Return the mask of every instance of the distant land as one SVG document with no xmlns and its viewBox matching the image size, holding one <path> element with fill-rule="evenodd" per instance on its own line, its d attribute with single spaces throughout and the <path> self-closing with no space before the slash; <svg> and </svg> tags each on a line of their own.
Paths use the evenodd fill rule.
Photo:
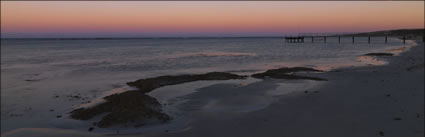
<svg viewBox="0 0 425 137">
<path fill-rule="evenodd" d="M 352 34 L 350 36 L 383 36 L 424 36 L 425 29 L 398 29 L 396 30 L 386 30 L 380 31 L 368 32 Z"/>
<path fill-rule="evenodd" d="M 218 36 L 216 37 L 212 36 L 210 37 L 108 37 L 88 38 L 2 38 L 0 39 L 11 40 L 23 40 L 21 39 L 30 40 L 117 40 L 119 39 L 124 40 L 129 39 L 127 40 L 136 39 L 216 39 L 237 38 L 281 38 L 285 36 L 242 36 L 240 37 L 236 36 L 226 37 Z M 423 29 L 405 29 L 387 30 L 368 32 L 363 32 L 351 34 L 346 34 L 343 36 L 410 36 L 424 36 L 425 29 L 421 28 Z"/>
</svg>

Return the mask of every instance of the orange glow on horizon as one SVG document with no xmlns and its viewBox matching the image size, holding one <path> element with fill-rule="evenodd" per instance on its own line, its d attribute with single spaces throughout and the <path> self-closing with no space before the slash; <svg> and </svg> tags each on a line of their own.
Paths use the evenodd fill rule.
<svg viewBox="0 0 425 137">
<path fill-rule="evenodd" d="M 217 32 L 250 33 L 260 32 L 274 34 L 278 33 L 282 34 L 298 32 L 341 32 L 364 31 L 404 28 L 424 28 L 424 2 L 356 2 L 291 2 L 287 1 L 275 2 L 244 1 L 234 2 L 160 2 L 139 1 L 133 2 L 102 1 L 90 2 L 64 2 L 32 2 L 28 1 L 10 2 L 1 1 L 1 23 L 2 33 L 50 32 L 62 32 L 66 33 L 81 32 L 101 32 L 105 33 L 126 32 L 144 33 L 149 32 L 167 33 L 174 32 L 219 33 Z"/>
</svg>

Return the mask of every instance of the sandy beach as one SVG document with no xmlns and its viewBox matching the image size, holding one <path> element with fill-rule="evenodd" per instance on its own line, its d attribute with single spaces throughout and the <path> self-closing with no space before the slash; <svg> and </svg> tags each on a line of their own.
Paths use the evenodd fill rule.
<svg viewBox="0 0 425 137">
<path fill-rule="evenodd" d="M 424 136 L 424 83 L 424 47 L 422 42 L 399 56 L 389 57 L 377 57 L 380 59 L 389 61 L 389 65 L 379 66 L 371 66 L 339 69 L 327 73 L 317 74 L 318 76 L 329 79 L 329 82 L 318 88 L 311 89 L 304 92 L 295 92 L 282 97 L 274 103 L 264 109 L 248 113 L 236 113 L 225 115 L 222 113 L 212 113 L 195 115 L 196 119 L 188 131 L 177 132 L 160 135 L 158 136 L 190 136 L 233 137 L 237 136 L 302 137 L 371 137 L 379 136 L 400 137 L 420 137 Z"/>
</svg>

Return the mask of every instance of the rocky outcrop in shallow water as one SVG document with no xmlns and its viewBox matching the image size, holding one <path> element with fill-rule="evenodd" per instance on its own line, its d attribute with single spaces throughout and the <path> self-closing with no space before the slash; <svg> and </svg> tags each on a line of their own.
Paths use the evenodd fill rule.
<svg viewBox="0 0 425 137">
<path fill-rule="evenodd" d="M 161 122 L 166 122 L 173 119 L 162 111 L 162 105 L 154 98 L 145 94 L 163 86 L 180 84 L 203 80 L 221 80 L 240 79 L 244 79 L 248 76 L 244 76 L 222 72 L 212 72 L 204 74 L 168 76 L 161 76 L 152 78 L 142 79 L 126 83 L 130 86 L 137 87 L 138 90 L 125 91 L 125 92 L 104 97 L 105 102 L 93 107 L 76 109 L 70 112 L 71 118 L 79 120 L 88 120 L 101 114 L 105 114 L 97 124 L 98 127 L 103 128 L 118 125 L 129 125 L 138 126 L 146 124 L 155 120 Z M 323 71 L 310 68 L 298 67 L 292 68 L 284 68 L 267 70 L 266 72 L 254 74 L 252 77 L 257 78 L 261 78 L 269 77 L 279 79 L 303 79 L 325 81 L 327 79 L 318 78 L 314 77 L 300 76 L 291 73 L 300 72 L 321 72 Z"/>
<path fill-rule="evenodd" d="M 169 85 L 173 85 L 203 80 L 221 80 L 240 79 L 244 79 L 247 77 L 234 74 L 222 72 L 209 72 L 211 73 L 192 75 L 187 75 L 167 76 L 163 76 L 152 78 L 142 79 L 132 82 L 130 82 L 126 83 L 130 86 L 137 87 L 141 92 L 146 93 L 158 88 Z"/>
<path fill-rule="evenodd" d="M 291 73 L 300 72 L 323 72 L 323 71 L 310 68 L 301 67 L 297 67 L 289 68 L 285 67 L 283 68 L 266 70 L 268 71 L 261 73 L 253 74 L 252 77 L 256 78 L 263 79 L 267 77 L 278 79 L 288 79 L 292 80 L 299 79 L 313 80 L 322 81 L 328 81 L 325 79 L 316 77 L 302 76 L 293 74 Z"/>
<path fill-rule="evenodd" d="M 139 90 L 126 91 L 119 94 L 115 94 L 105 97 L 106 102 L 93 107 L 76 109 L 70 112 L 71 118 L 79 120 L 88 120 L 100 114 L 107 113 L 98 123 L 97 126 L 103 128 L 115 125 L 124 124 L 132 124 L 136 126 L 144 125 L 147 121 L 158 120 L 161 122 L 165 122 L 170 121 L 171 117 L 162 112 L 162 106 L 156 99 L 145 94 L 157 88 L 169 85 L 173 85 L 202 80 L 219 80 L 242 79 L 246 78 L 246 76 L 242 76 L 229 73 L 219 72 L 211 72 L 211 73 L 192 75 L 167 76 L 163 76 L 152 78 L 142 79 L 132 82 L 126 84 L 139 88 Z"/>
<path fill-rule="evenodd" d="M 143 124 L 145 121 L 153 119 L 159 120 L 161 122 L 165 122 L 171 119 L 169 116 L 162 112 L 161 105 L 156 99 L 145 94 L 137 90 L 133 90 L 131 91 L 127 91 L 119 94 L 115 94 L 105 97 L 106 102 L 90 108 L 81 108 L 71 111 L 71 118 L 81 120 L 88 120 L 100 114 L 104 113 L 108 113 L 98 122 L 97 126 L 102 128 L 107 127 L 114 125 L 121 124 L 127 124 L 133 122 L 133 124 Z"/>
<path fill-rule="evenodd" d="M 389 53 L 367 53 L 369 54 L 365 54 L 365 56 L 392 56 L 395 54 Z"/>
</svg>

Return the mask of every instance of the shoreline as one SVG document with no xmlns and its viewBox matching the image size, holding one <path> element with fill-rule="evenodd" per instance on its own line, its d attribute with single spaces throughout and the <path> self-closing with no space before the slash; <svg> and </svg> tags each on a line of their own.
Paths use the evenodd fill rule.
<svg viewBox="0 0 425 137">
<path fill-rule="evenodd" d="M 416 46 L 411 47 L 411 49 L 402 53 L 399 56 L 380 58 L 388 61 L 388 65 L 376 66 L 350 67 L 342 68 L 326 73 L 319 73 L 312 76 L 318 76 L 331 80 L 322 86 L 310 90 L 310 92 L 295 92 L 281 97 L 278 101 L 263 109 L 245 114 L 241 113 L 225 115 L 217 113 L 207 114 L 211 116 L 201 115 L 196 115 L 196 121 L 191 123 L 191 129 L 187 131 L 161 134 L 156 136 L 228 136 L 265 136 L 314 137 L 318 136 L 335 137 L 360 137 L 388 136 L 401 137 L 409 136 L 412 137 L 422 137 L 424 134 L 423 128 L 424 116 L 423 100 L 424 90 L 423 64 L 424 58 L 424 43 L 418 42 Z"/>
<path fill-rule="evenodd" d="M 202 114 L 196 114 L 197 121 L 191 123 L 193 128 L 188 130 L 186 128 L 182 131 L 169 132 L 163 134 L 159 134 L 159 136 L 198 136 L 203 135 L 212 131 L 205 129 L 205 123 L 212 127 L 220 127 L 220 129 L 227 127 L 228 128 L 233 128 L 221 125 L 220 121 L 224 123 L 241 122 L 248 122 L 242 127 L 238 127 L 241 129 L 236 129 L 236 131 L 227 131 L 224 129 L 220 133 L 235 132 L 231 134 L 219 135 L 220 136 L 232 136 L 232 134 L 236 134 L 233 136 L 245 136 L 252 135 L 249 133 L 245 133 L 242 131 L 250 128 L 254 128 L 249 121 L 253 119 L 254 121 L 259 120 L 265 120 L 261 118 L 266 118 L 266 123 L 274 120 L 267 120 L 270 119 L 276 119 L 285 121 L 288 120 L 295 121 L 297 120 L 287 119 L 294 113 L 302 114 L 303 112 L 300 110 L 296 112 L 291 112 L 291 114 L 287 114 L 287 112 L 282 112 L 282 110 L 275 112 L 287 115 L 289 116 L 283 116 L 279 117 L 277 116 L 274 117 L 266 116 L 270 113 L 276 111 L 271 109 L 275 108 L 280 105 L 282 105 L 282 102 L 291 103 L 300 103 L 304 105 L 311 103 L 311 100 L 307 100 L 303 97 L 306 95 L 312 99 L 314 95 L 319 96 L 324 96 L 321 94 L 330 94 L 337 95 L 340 97 L 345 97 L 345 94 L 332 91 L 332 85 L 338 88 L 344 88 L 344 86 L 351 85 L 352 81 L 356 81 L 358 78 L 360 81 L 364 80 L 364 77 L 368 77 L 368 75 L 364 75 L 363 73 L 367 74 L 372 73 L 376 74 L 380 73 L 381 75 L 395 72 L 387 69 L 381 71 L 380 69 L 390 66 L 394 67 L 397 63 L 408 63 L 403 61 L 407 55 L 414 54 L 420 54 L 418 53 L 410 53 L 412 49 L 416 49 L 422 47 L 422 68 L 417 66 L 418 64 L 412 66 L 408 66 L 408 68 L 413 68 L 414 73 L 418 73 L 417 71 L 422 69 L 419 73 L 421 72 L 423 76 L 423 43 L 418 43 L 418 45 L 411 47 L 411 49 L 406 52 L 402 52 L 400 56 L 391 57 L 384 59 L 389 62 L 387 65 L 379 66 L 365 66 L 347 67 L 341 68 L 336 71 L 331 71 L 324 73 L 318 73 L 311 76 L 317 76 L 329 79 L 331 83 L 335 82 L 340 84 L 335 84 L 325 83 L 325 86 L 321 86 L 316 89 L 314 88 L 310 90 L 315 90 L 307 93 L 303 92 L 292 92 L 289 94 L 287 94 L 283 97 L 279 97 L 278 101 L 275 101 L 264 109 L 253 111 L 255 112 L 248 112 L 251 114 L 245 114 L 233 113 L 227 116 L 223 116 L 226 121 L 209 117 Z M 271 135 L 269 136 L 282 135 L 277 133 L 272 133 L 280 130 L 275 129 L 274 131 L 270 129 L 270 131 L 266 129 L 260 129 L 262 134 L 259 133 L 258 135 Z M 302 136 L 301 134 L 303 129 L 297 128 L 302 131 L 300 131 L 293 133 L 285 133 L 289 136 Z M 291 127 L 290 124 L 284 125 L 286 124 L 277 124 L 272 126 L 266 126 L 268 127 L 275 128 L 285 126 Z M 279 81 L 275 81 L 270 84 L 270 81 L 265 81 L 266 85 L 272 85 L 280 82 Z M 340 78 L 346 76 L 355 77 L 355 80 L 350 80 L 346 78 Z M 16 130 L 12 130 L 14 131 L 4 133 L 8 136 L 13 136 L 13 132 Z M 300 109 L 293 106 L 284 105 L 285 107 L 289 107 L 289 109 Z M 312 123 L 307 120 L 301 119 L 306 125 Z M 87 136 L 98 135 L 103 135 L 101 134 L 87 133 Z M 213 89 L 218 87 L 211 87 L 209 85 L 206 91 Z M 365 84 L 372 84 L 368 82 L 359 82 L 360 85 Z M 316 136 L 312 133 L 304 136 Z M 326 110 L 329 111 L 324 113 L 326 114 L 332 112 L 332 110 Z M 422 118 L 423 116 L 423 109 L 420 115 Z M 351 86 L 352 90 L 359 87 L 352 87 Z M 213 112 L 212 116 L 213 115 L 220 116 Z M 320 122 L 314 122 L 314 124 L 320 124 Z M 327 106 L 332 103 L 326 102 Z M 422 96 L 423 94 L 423 84 L 422 86 Z M 393 77 L 384 77 L 388 79 Z M 317 110 L 311 112 L 317 113 Z M 394 97 L 395 92 L 391 95 Z M 324 99 L 327 97 L 322 97 L 320 98 Z M 386 135 L 390 133 L 382 131 L 387 134 Z M 211 136 L 215 136 L 215 134 L 211 134 Z M 74 132 L 79 133 L 79 130 Z M 358 94 L 351 94 L 358 96 Z M 353 99 L 352 101 L 351 103 L 355 102 Z M 212 125 L 207 124 L 211 122 Z M 299 125 L 304 125 L 304 124 L 300 123 Z M 318 101 L 324 101 L 322 100 L 315 100 Z M 404 59 L 398 59 L 402 57 Z M 325 92 L 325 91 L 329 90 L 329 92 Z M 280 117 L 286 117 L 285 119 Z M 196 122 L 200 120 L 202 122 Z M 328 133 L 332 133 L 329 130 Z M 326 134 L 325 132 L 320 134 Z M 154 133 L 153 136 L 157 136 Z M 332 136 L 331 134 L 326 136 Z M 363 136 L 362 134 L 357 136 Z M 422 78 L 422 84 L 423 82 L 423 77 Z M 318 108 L 323 107 L 322 105 Z M 374 82 L 379 82 L 378 80 Z M 333 93 L 328 93 L 331 91 Z M 385 97 L 388 93 L 384 95 Z M 333 103 L 338 103 L 337 101 Z M 368 104 L 367 102 L 363 104 Z M 319 127 L 321 125 L 316 125 Z M 326 107 L 333 108 L 328 106 Z M 361 75 L 357 75 L 360 73 Z M 331 98 L 335 100 L 335 98 Z M 21 129 L 25 131 L 25 129 Z M 407 65 L 403 64 L 401 65 Z M 423 118 L 422 119 L 423 124 Z M 423 130 L 422 133 L 423 136 Z"/>
</svg>

